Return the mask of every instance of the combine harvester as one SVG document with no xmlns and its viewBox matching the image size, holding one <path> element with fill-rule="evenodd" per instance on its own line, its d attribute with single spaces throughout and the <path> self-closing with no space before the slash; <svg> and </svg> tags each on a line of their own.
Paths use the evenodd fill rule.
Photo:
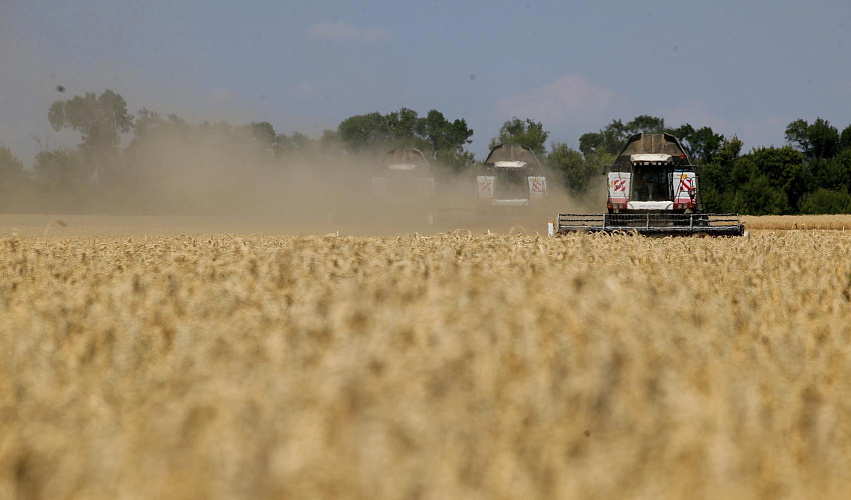
<svg viewBox="0 0 851 500">
<path fill-rule="evenodd" d="M 479 216 L 507 217 L 516 216 L 528 216 L 529 211 L 543 204 L 546 200 L 547 184 L 542 166 L 530 148 L 519 144 L 497 144 L 489 154 L 476 178 L 478 204 L 477 211 Z"/>
<path fill-rule="evenodd" d="M 547 192 L 547 181 L 543 167 L 531 149 L 518 143 L 507 143 L 494 146 L 483 164 L 475 170 L 475 194 L 470 190 L 473 186 L 464 182 L 460 189 L 443 197 L 439 203 L 438 221 L 441 226 L 449 228 L 461 226 L 468 226 L 492 229 L 514 227 L 520 227 L 524 224 L 532 223 L 552 213 L 553 207 L 548 205 Z"/>
<path fill-rule="evenodd" d="M 651 134 L 641 133 L 632 136 L 612 166 L 606 168 L 608 184 L 607 214 L 559 214 L 556 220 L 549 223 L 549 234 L 576 232 L 636 232 L 643 235 L 695 235 L 740 236 L 745 235 L 744 225 L 737 214 L 704 213 L 701 202 L 698 176 L 678 139 L 669 134 Z"/>
<path fill-rule="evenodd" d="M 385 217 L 398 218 L 409 221 L 413 219 L 430 224 L 434 223 L 435 203 L 435 171 L 421 150 L 410 148 L 392 150 L 386 154 L 375 170 L 371 179 L 373 199 Z"/>
</svg>

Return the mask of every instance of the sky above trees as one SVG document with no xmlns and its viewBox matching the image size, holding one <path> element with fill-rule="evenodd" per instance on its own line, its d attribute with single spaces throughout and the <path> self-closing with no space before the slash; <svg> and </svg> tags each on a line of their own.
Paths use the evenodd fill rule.
<svg viewBox="0 0 851 500">
<path fill-rule="evenodd" d="M 573 2 L 551 1 L 485 2 L 234 2 L 117 2 L 94 0 L 76 2 L 0 0 L 0 144 L 8 146 L 28 164 L 46 141 L 52 147 L 79 144 L 79 131 L 53 131 L 45 111 L 54 100 L 108 87 L 125 97 L 130 114 L 142 107 L 195 120 L 267 121 L 283 132 L 301 131 L 316 136 L 349 116 L 374 112 L 386 113 L 405 107 L 422 111 L 438 108 L 452 118 L 464 118 L 474 131 L 470 148 L 480 158 L 504 122 L 515 116 L 543 122 L 552 139 L 577 147 L 580 134 L 602 128 L 612 120 L 647 114 L 664 118 L 669 123 L 698 123 L 743 140 L 746 151 L 757 145 L 783 145 L 786 126 L 794 120 L 821 117 L 833 123 L 847 123 L 851 112 L 851 66 L 845 62 L 851 43 L 851 3 L 838 1 L 660 2 L 638 6 L 633 2 Z"/>
</svg>

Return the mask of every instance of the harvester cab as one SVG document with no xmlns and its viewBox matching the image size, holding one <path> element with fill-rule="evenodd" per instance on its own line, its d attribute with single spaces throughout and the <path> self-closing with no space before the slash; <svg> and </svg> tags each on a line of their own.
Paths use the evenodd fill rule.
<svg viewBox="0 0 851 500">
<path fill-rule="evenodd" d="M 530 148 L 519 144 L 499 144 L 492 149 L 477 177 L 477 192 L 480 208 L 487 210 L 499 210 L 492 207 L 527 207 L 540 203 L 546 198 L 547 186 L 543 168 Z"/>
<path fill-rule="evenodd" d="M 396 149 L 387 153 L 374 172 L 372 179 L 372 187 L 373 197 L 378 201 L 394 205 L 412 205 L 430 202 L 435 197 L 435 179 L 434 170 L 420 149 Z"/>
<path fill-rule="evenodd" d="M 692 165 L 674 162 L 671 154 L 632 154 L 627 168 L 614 168 L 607 173 L 608 181 L 608 192 L 607 207 L 610 214 L 651 211 L 660 212 L 671 211 L 675 213 L 692 213 L 699 209 L 697 185 L 697 175 Z"/>
<path fill-rule="evenodd" d="M 652 134 L 640 133 L 631 137 L 613 165 L 606 168 L 607 184 L 607 214 L 559 214 L 550 231 L 563 233 L 577 231 L 600 232 L 634 232 L 651 235 L 683 235 L 698 234 L 731 236 L 744 234 L 744 225 L 737 214 L 717 214 L 704 212 L 701 204 L 698 172 L 690 162 L 684 149 L 676 137 L 669 134 Z"/>
</svg>

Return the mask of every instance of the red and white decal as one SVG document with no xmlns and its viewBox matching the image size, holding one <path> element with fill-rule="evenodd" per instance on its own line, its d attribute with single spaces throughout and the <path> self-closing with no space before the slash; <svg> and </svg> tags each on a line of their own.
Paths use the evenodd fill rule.
<svg viewBox="0 0 851 500">
<path fill-rule="evenodd" d="M 697 179 L 694 171 L 675 171 L 674 176 L 675 186 L 674 195 L 674 209 L 689 209 L 694 208 L 696 202 L 697 184 Z"/>
<path fill-rule="evenodd" d="M 531 176 L 527 178 L 528 182 L 530 196 L 530 199 L 537 200 L 543 198 L 545 194 L 547 189 L 546 182 L 546 178 L 542 176 Z"/>
<path fill-rule="evenodd" d="M 493 198 L 495 176 L 477 176 L 477 193 L 480 198 Z"/>
<path fill-rule="evenodd" d="M 608 172 L 608 208 L 625 209 L 629 200 L 630 185 L 631 179 L 631 173 L 621 172 Z"/>
</svg>

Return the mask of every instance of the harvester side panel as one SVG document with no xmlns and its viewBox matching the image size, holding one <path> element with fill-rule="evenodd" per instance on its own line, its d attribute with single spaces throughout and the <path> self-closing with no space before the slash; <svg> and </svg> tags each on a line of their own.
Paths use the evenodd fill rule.
<svg viewBox="0 0 851 500">
<path fill-rule="evenodd" d="M 547 188 L 546 177 L 542 176 L 530 176 L 527 178 L 529 190 L 530 201 L 535 201 L 543 199 L 545 197 Z"/>
<path fill-rule="evenodd" d="M 480 199 L 492 199 L 494 195 L 494 184 L 497 177 L 490 175 L 492 176 L 477 176 L 477 194 Z"/>
<path fill-rule="evenodd" d="M 631 187 L 631 173 L 627 172 L 608 172 L 608 202 L 614 205 L 609 208 L 626 208 L 626 205 L 629 200 L 629 195 Z"/>
</svg>

